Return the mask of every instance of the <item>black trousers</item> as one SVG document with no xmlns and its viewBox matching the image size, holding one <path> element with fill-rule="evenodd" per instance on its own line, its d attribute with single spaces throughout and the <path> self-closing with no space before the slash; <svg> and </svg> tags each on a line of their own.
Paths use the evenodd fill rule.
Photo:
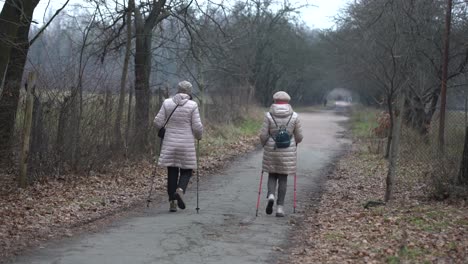
<svg viewBox="0 0 468 264">
<path fill-rule="evenodd" d="M 177 188 L 181 188 L 184 192 L 185 194 L 185 191 L 189 183 L 193 170 L 191 169 L 181 169 L 177 167 L 168 167 L 167 191 L 169 197 L 169 201 L 175 200 L 174 195 L 175 191 L 176 193 Z"/>
</svg>

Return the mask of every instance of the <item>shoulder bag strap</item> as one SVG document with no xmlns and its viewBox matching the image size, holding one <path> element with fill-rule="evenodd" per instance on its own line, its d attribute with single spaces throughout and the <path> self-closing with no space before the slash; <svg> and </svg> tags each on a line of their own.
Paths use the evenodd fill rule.
<svg viewBox="0 0 468 264">
<path fill-rule="evenodd" d="M 264 143 L 263 146 L 264 148 L 266 144 L 267 144 L 270 137 L 274 140 L 274 139 L 270 133 L 270 129 L 268 126 L 268 137 L 266 143 L 265 141 L 265 145 Z M 270 121 L 267 115 L 268 123 L 269 125 L 270 123 Z M 273 114 L 269 113 L 273 120 L 274 120 L 272 115 Z M 276 125 L 276 122 L 275 123 Z"/>
<path fill-rule="evenodd" d="M 163 127 L 166 127 L 167 124 L 175 111 L 179 106 L 178 103 L 167 119 Z"/>
<path fill-rule="evenodd" d="M 278 128 L 277 122 L 276 121 L 271 112 L 270 115 L 275 124 L 276 127 Z"/>
<path fill-rule="evenodd" d="M 290 117 L 286 125 L 286 128 L 288 126 L 294 114 L 294 112 L 293 112 Z"/>
</svg>

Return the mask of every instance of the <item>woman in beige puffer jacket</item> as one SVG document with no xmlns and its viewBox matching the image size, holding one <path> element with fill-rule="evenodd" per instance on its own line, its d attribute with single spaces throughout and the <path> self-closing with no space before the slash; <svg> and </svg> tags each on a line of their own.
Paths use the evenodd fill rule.
<svg viewBox="0 0 468 264">
<path fill-rule="evenodd" d="M 185 204 L 183 197 L 189 182 L 192 175 L 193 169 L 197 169 L 197 159 L 196 154 L 195 139 L 199 140 L 202 138 L 203 128 L 197 103 L 191 100 L 191 95 L 192 85 L 186 81 L 181 81 L 178 86 L 178 92 L 174 97 L 165 100 L 161 108 L 154 121 L 158 131 L 167 121 L 165 136 L 162 142 L 162 146 L 158 164 L 159 166 L 168 167 L 168 173 L 167 188 L 170 204 L 170 212 L 176 212 L 178 207 L 185 210 Z M 177 199 L 177 206 L 175 202 Z"/>
<path fill-rule="evenodd" d="M 298 114 L 294 112 L 289 102 L 291 97 L 285 92 L 281 91 L 273 94 L 274 103 L 271 105 L 270 110 L 265 116 L 263 126 L 260 135 L 260 140 L 264 148 L 263 162 L 262 169 L 269 174 L 268 183 L 268 202 L 266 210 L 266 214 L 272 214 L 277 184 L 278 182 L 278 188 L 277 211 L 276 216 L 280 217 L 284 216 L 284 202 L 287 186 L 287 175 L 296 173 L 297 152 L 297 146 L 303 139 L 302 129 Z M 277 133 L 280 126 L 285 126 L 288 133 L 291 139 L 291 143 L 289 147 L 285 148 L 276 148 L 276 144 L 273 138 Z"/>
</svg>

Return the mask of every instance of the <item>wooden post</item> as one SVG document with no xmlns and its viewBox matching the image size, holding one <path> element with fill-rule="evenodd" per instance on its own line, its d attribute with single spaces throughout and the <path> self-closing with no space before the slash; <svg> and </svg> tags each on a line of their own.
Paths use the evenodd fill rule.
<svg viewBox="0 0 468 264">
<path fill-rule="evenodd" d="M 31 133 L 32 123 L 32 119 L 34 100 L 32 92 L 36 84 L 36 79 L 37 77 L 35 72 L 30 72 L 27 79 L 26 88 L 27 92 L 26 95 L 25 118 L 24 116 L 23 134 L 22 147 L 20 157 L 20 171 L 18 181 L 19 187 L 23 188 L 27 186 L 27 177 L 28 161 L 30 146 Z"/>
<path fill-rule="evenodd" d="M 133 92 L 133 88 L 131 85 L 129 88 L 129 98 L 128 102 L 127 119 L 127 124 L 125 134 L 125 144 L 126 154 L 128 158 L 128 149 L 130 144 L 129 143 L 129 137 L 132 119 L 132 106 Z"/>
</svg>

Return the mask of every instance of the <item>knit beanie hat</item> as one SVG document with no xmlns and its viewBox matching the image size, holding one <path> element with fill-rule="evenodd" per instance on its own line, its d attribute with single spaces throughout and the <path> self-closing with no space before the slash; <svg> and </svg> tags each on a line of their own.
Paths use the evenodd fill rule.
<svg viewBox="0 0 468 264">
<path fill-rule="evenodd" d="M 190 82 L 186 81 L 182 81 L 178 83 L 178 93 L 184 93 L 190 95 L 192 94 L 192 84 Z"/>
<path fill-rule="evenodd" d="M 278 91 L 280 92 L 276 92 L 273 96 L 273 100 L 275 101 L 279 101 L 288 102 L 292 99 L 291 98 L 288 93 L 287 93 L 283 91 Z"/>
</svg>

